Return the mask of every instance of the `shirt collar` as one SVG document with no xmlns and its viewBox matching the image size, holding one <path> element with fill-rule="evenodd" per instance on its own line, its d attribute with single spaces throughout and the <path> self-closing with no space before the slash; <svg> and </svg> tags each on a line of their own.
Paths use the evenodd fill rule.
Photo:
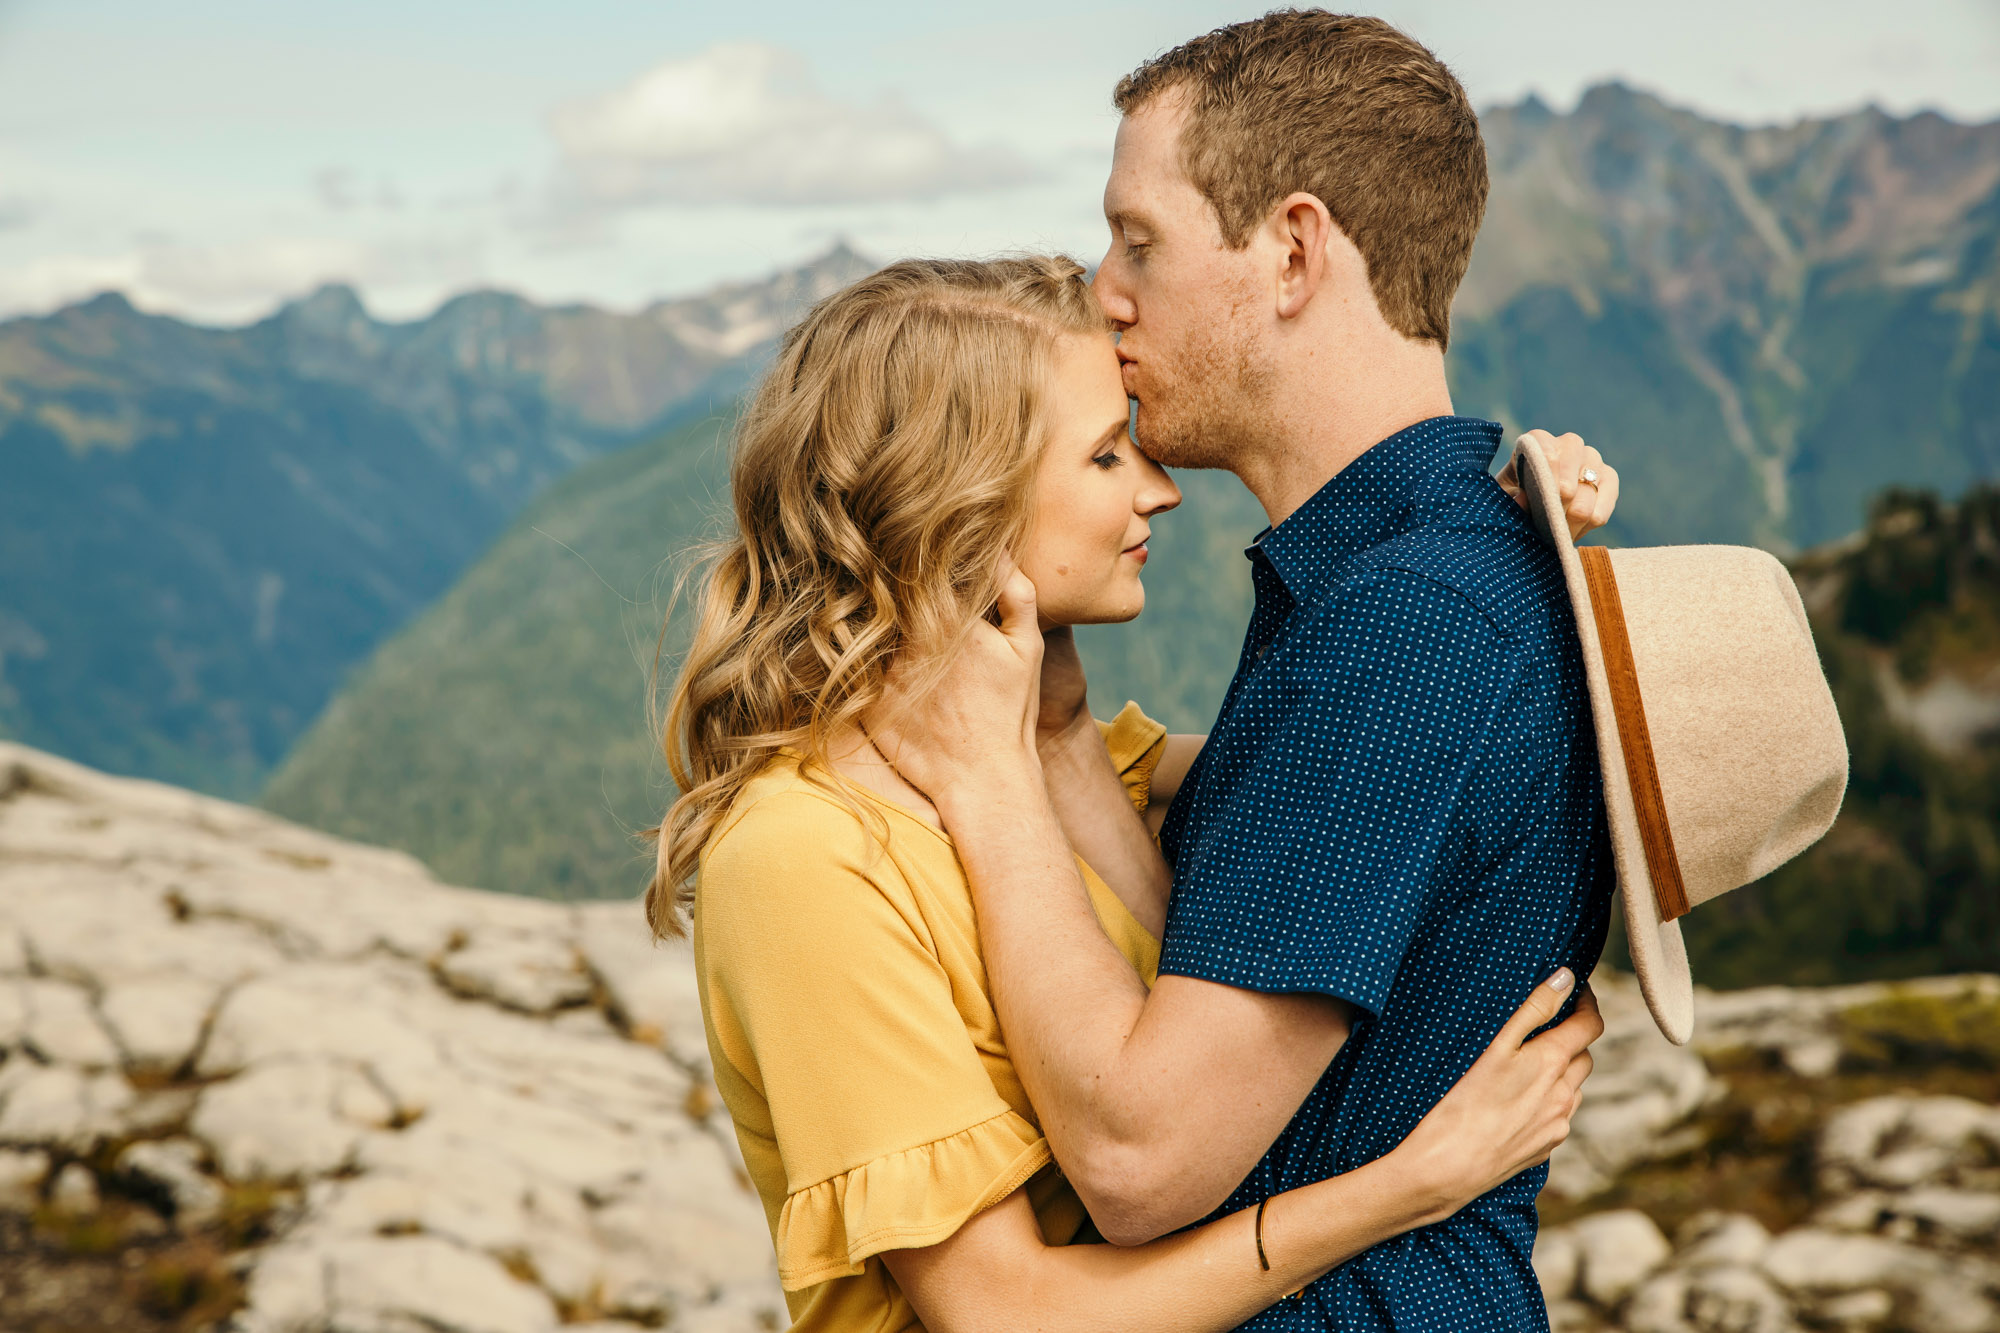
<svg viewBox="0 0 2000 1333">
<path fill-rule="evenodd" d="M 1278 526 L 1266 529 L 1245 553 L 1254 560 L 1267 559 L 1294 599 L 1303 601 L 1328 581 L 1342 558 L 1370 548 L 1417 525 L 1416 504 L 1424 482 L 1444 475 L 1485 475 L 1503 436 L 1499 423 L 1466 417 L 1436 417 L 1411 425 L 1371 447 L 1341 471 Z"/>
</svg>

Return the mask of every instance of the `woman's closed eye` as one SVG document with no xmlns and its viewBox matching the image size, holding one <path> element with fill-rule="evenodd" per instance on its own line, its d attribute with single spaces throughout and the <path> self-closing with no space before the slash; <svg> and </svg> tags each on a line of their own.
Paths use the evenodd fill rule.
<svg viewBox="0 0 2000 1333">
<path fill-rule="evenodd" d="M 1125 459 L 1113 448 L 1094 456 L 1091 460 L 1093 464 L 1103 470 L 1108 471 L 1125 464 Z"/>
</svg>

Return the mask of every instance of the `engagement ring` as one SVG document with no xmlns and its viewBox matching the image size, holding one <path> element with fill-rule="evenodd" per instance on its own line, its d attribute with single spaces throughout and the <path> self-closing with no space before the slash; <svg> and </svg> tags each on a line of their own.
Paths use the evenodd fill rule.
<svg viewBox="0 0 2000 1333">
<path fill-rule="evenodd" d="M 1595 469 L 1586 468 L 1579 475 L 1580 483 L 1596 486 L 1598 482 L 1598 475 Z"/>
</svg>

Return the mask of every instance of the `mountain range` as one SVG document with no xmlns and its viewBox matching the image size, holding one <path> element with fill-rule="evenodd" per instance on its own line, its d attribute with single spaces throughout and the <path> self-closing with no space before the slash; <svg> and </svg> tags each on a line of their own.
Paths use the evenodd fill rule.
<svg viewBox="0 0 2000 1333">
<path fill-rule="evenodd" d="M 502 292 L 467 293 L 414 323 L 379 322 L 347 287 L 327 287 L 246 328 L 212 329 L 138 311 L 114 293 L 41 317 L 0 322 L 0 733 L 106 767 L 238 796 L 252 795 L 356 664 L 452 585 L 526 503 L 580 463 L 647 438 L 740 392 L 776 336 L 805 304 L 874 267 L 842 246 L 800 270 L 623 315 L 582 306 L 548 308 Z"/>
<path fill-rule="evenodd" d="M 715 524 L 726 485 L 727 406 L 799 303 L 870 266 L 846 249 L 776 279 L 622 316 L 479 293 L 410 325 L 381 325 L 335 288 L 245 330 L 203 330 L 135 312 L 113 297 L 0 328 L 0 455 L 40 490 L 0 490 L 0 729 L 99 765 L 238 794 L 271 776 L 262 800 L 282 814 L 417 853 L 447 878 L 520 892 L 583 897 L 630 893 L 643 871 L 632 837 L 672 795 L 645 729 L 645 694 L 676 554 Z M 1456 315 L 1449 367 L 1458 410 L 1585 434 L 1621 469 L 1626 492 L 1607 541 L 1752 541 L 1799 560 L 1803 580 L 1881 545 L 1885 489 L 1918 488 L 1935 511 L 2000 468 L 2000 130 L 1875 111 L 1759 129 L 1721 124 L 1613 84 L 1561 115 L 1532 100 L 1484 115 L 1495 190 Z M 1177 729 L 1205 730 L 1232 668 L 1249 596 L 1241 549 L 1264 523 L 1256 504 L 1226 475 L 1181 474 L 1188 502 L 1159 522 L 1142 621 L 1080 636 L 1100 709 L 1134 697 Z M 1968 668 L 1901 668 L 1902 631 L 1860 639 L 1838 597 L 1817 613 L 1851 726 L 1880 738 L 1866 754 L 1894 753 L 1880 788 L 1959 793 L 1950 808 L 1983 812 L 1984 710 L 2000 684 Z M 1976 855 L 1949 861 L 1886 795 L 1831 866 L 1857 867 L 1853 846 L 1898 847 L 1893 874 L 1993 895 L 2000 881 Z M 1756 935 L 1820 957 L 1837 946 L 1787 917 Z M 1939 958 L 1869 928 L 1853 936 L 1885 956 Z"/>
</svg>

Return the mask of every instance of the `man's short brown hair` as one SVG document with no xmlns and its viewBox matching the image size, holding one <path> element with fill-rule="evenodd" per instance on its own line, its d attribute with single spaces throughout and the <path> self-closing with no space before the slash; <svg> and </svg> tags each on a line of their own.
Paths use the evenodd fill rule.
<svg viewBox="0 0 2000 1333">
<path fill-rule="evenodd" d="M 1387 322 L 1406 336 L 1448 344 L 1450 301 L 1466 270 L 1488 193 L 1487 162 L 1476 116 L 1459 81 L 1427 48 L 1379 18 L 1334 14 L 1315 9 L 1278 11 L 1202 35 L 1149 61 L 1119 82 L 1113 103 L 1127 115 L 1171 90 L 1184 96 L 1187 115 L 1181 146 L 1182 169 L 1214 208 L 1225 244 L 1241 250 L 1275 204 L 1296 191 L 1318 197 L 1366 261 L 1372 291 Z"/>
</svg>

